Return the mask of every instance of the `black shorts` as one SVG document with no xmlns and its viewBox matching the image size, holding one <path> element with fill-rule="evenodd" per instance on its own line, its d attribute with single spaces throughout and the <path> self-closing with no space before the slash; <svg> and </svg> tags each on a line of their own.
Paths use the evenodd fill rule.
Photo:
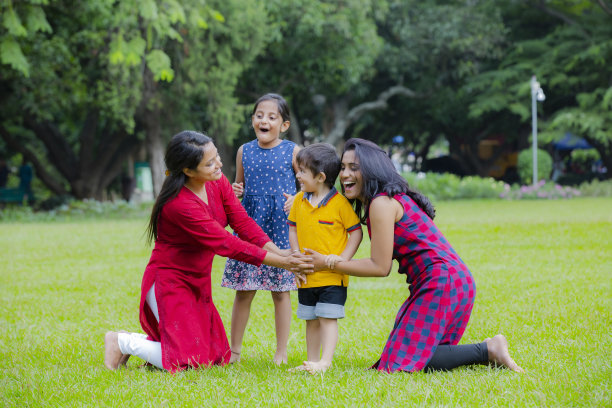
<svg viewBox="0 0 612 408">
<path fill-rule="evenodd" d="M 322 286 L 324 287 L 304 288 L 298 288 L 298 302 L 297 317 L 304 320 L 314 320 L 320 317 L 332 319 L 339 319 L 345 317 L 344 307 L 347 297 L 347 287 L 339 286 Z"/>
</svg>

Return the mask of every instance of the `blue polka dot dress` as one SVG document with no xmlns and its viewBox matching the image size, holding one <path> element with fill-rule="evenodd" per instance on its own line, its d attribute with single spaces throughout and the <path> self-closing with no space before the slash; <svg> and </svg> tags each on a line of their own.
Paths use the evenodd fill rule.
<svg viewBox="0 0 612 408">
<path fill-rule="evenodd" d="M 242 204 L 247 212 L 280 249 L 285 249 L 290 247 L 288 235 L 287 215 L 284 211 L 283 207 L 286 200 L 282 193 L 296 194 L 295 174 L 292 163 L 293 154 L 296 144 L 285 139 L 276 147 L 269 149 L 260 148 L 256 139 L 243 145 L 242 160 L 244 171 L 244 190 Z M 259 290 L 282 291 L 296 290 L 293 274 L 287 270 L 265 265 L 259 267 L 231 259 L 227 259 L 222 281 L 222 286 L 236 290 Z"/>
</svg>

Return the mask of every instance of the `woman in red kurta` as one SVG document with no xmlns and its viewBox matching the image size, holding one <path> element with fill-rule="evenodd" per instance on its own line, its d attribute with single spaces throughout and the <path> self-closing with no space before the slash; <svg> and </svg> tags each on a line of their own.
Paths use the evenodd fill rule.
<svg viewBox="0 0 612 408">
<path fill-rule="evenodd" d="M 133 353 L 154 365 L 172 372 L 190 367 L 228 364 L 231 353 L 222 321 L 212 301 L 211 284 L 211 270 L 213 258 L 216 254 L 256 265 L 265 264 L 289 269 L 292 260 L 287 251 L 281 251 L 247 214 L 233 192 L 231 185 L 221 172 L 221 162 L 211 138 L 197 132 L 185 131 L 174 136 L 168 146 L 165 159 L 169 174 L 153 208 L 149 229 L 149 236 L 155 240 L 155 246 L 142 280 L 140 310 L 140 323 L 148 337 L 141 334 L 122 332 L 108 332 L 105 337 L 105 366 L 115 370 Z M 224 229 L 229 224 L 239 237 L 234 236 Z"/>
</svg>

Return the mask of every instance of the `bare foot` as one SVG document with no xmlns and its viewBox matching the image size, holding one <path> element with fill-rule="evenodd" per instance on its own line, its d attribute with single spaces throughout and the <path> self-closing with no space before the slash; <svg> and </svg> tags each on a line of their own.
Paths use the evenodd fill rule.
<svg viewBox="0 0 612 408">
<path fill-rule="evenodd" d="M 231 356 L 229 362 L 231 364 L 236 363 L 240 361 L 240 352 L 231 351 Z"/>
<path fill-rule="evenodd" d="M 331 362 L 326 362 L 320 361 L 316 362 L 306 361 L 304 363 L 305 368 L 310 374 L 314 375 L 319 373 L 323 373 L 331 366 Z"/>
<path fill-rule="evenodd" d="M 306 371 L 307 369 L 305 364 L 301 364 L 303 365 L 298 366 L 288 369 L 288 372 L 293 372 Z"/>
<path fill-rule="evenodd" d="M 119 366 L 123 355 L 119 348 L 118 339 L 118 333 L 110 331 L 105 334 L 104 340 L 105 346 L 105 356 L 104 361 L 107 368 L 111 370 L 116 370 Z"/>
<path fill-rule="evenodd" d="M 516 364 L 509 354 L 507 340 L 503 335 L 499 334 L 489 339 L 485 339 L 486 344 L 487 344 L 489 361 L 499 365 L 504 366 L 515 372 L 521 373 L 525 372 L 522 368 Z"/>
<path fill-rule="evenodd" d="M 283 364 L 287 364 L 288 360 L 287 359 L 287 353 L 279 353 L 277 352 L 274 357 L 273 360 L 274 363 L 278 366 L 282 365 Z"/>
<path fill-rule="evenodd" d="M 122 354 L 122 356 L 119 362 L 119 366 L 125 366 L 131 355 L 129 354 Z M 123 330 L 121 330 L 117 332 L 120 333 L 124 333 L 129 334 L 131 333 Z"/>
</svg>

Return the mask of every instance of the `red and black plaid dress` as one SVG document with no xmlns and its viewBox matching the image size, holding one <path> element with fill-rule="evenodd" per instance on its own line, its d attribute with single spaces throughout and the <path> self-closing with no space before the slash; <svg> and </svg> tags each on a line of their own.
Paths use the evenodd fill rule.
<svg viewBox="0 0 612 408">
<path fill-rule="evenodd" d="M 399 262 L 399 273 L 407 274 L 407 282 L 410 286 L 410 295 L 401 307 L 396 317 L 395 323 L 379 360 L 372 368 L 388 372 L 403 371 L 412 372 L 422 370 L 428 363 L 439 344 L 458 344 L 467 325 L 473 306 L 475 295 L 475 283 L 469 270 L 432 221 L 408 195 L 401 194 L 393 197 L 404 207 L 404 215 L 400 221 L 395 224 L 393 258 Z"/>
</svg>

